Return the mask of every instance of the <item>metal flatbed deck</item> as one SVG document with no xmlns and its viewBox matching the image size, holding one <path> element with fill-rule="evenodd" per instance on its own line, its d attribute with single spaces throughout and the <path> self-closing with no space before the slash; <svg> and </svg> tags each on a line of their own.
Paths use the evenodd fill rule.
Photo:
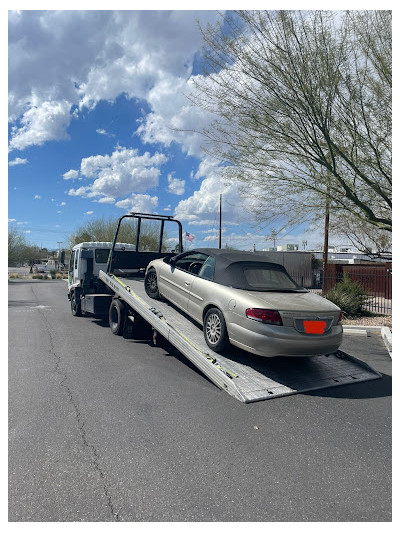
<svg viewBox="0 0 400 533">
<path fill-rule="evenodd" d="M 381 375 L 366 364 L 343 352 L 338 352 L 329 356 L 317 356 L 302 358 L 265 358 L 253 355 L 233 347 L 223 355 L 213 353 L 206 344 L 201 327 L 168 302 L 149 299 L 145 292 L 143 280 L 135 279 L 118 278 L 100 271 L 100 278 L 119 296 L 148 322 L 211 380 L 216 385 L 241 401 L 246 403 L 341 385 L 379 379 Z"/>
</svg>

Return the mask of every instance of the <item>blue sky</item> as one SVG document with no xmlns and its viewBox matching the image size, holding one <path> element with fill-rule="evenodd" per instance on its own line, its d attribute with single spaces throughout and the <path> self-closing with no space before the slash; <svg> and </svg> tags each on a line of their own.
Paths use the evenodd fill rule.
<svg viewBox="0 0 400 533">
<path fill-rule="evenodd" d="M 30 242 L 52 249 L 58 249 L 58 240 L 68 246 L 70 233 L 89 219 L 122 215 L 131 210 L 173 215 L 182 221 L 184 230 L 195 236 L 192 246 L 218 246 L 218 224 L 219 194 L 223 194 L 223 242 L 242 249 L 261 249 L 273 244 L 265 239 L 271 229 L 267 224 L 255 228 L 251 221 L 251 206 L 241 199 L 237 186 L 221 181 L 219 165 L 203 153 L 201 136 L 190 131 L 207 126 L 212 118 L 203 111 L 191 105 L 186 95 L 193 91 L 193 77 L 202 76 L 201 38 L 195 19 L 200 19 L 202 25 L 215 22 L 220 15 L 211 11 L 10 11 L 9 16 L 9 130 L 8 223 L 22 230 Z M 322 230 L 304 231 L 308 228 L 300 221 L 299 226 L 278 236 L 277 244 L 307 242 L 310 249 L 323 242 Z"/>
</svg>

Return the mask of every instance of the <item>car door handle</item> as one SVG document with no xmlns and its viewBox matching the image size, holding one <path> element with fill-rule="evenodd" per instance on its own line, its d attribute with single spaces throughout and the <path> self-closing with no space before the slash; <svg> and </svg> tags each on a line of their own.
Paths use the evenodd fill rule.
<svg viewBox="0 0 400 533">
<path fill-rule="evenodd" d="M 190 286 L 191 284 L 191 282 L 190 281 L 186 281 L 184 282 L 186 286 Z"/>
</svg>

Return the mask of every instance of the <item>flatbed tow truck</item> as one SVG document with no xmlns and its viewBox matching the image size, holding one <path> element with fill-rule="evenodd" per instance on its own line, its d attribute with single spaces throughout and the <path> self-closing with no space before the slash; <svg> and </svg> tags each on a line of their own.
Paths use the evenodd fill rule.
<svg viewBox="0 0 400 533">
<path fill-rule="evenodd" d="M 218 387 L 240 401 L 247 403 L 336 386 L 378 379 L 381 375 L 365 363 L 339 350 L 328 356 L 318 356 L 299 358 L 280 357 L 266 358 L 253 355 L 233 347 L 226 350 L 223 355 L 212 352 L 204 340 L 202 329 L 181 311 L 166 301 L 155 301 L 148 297 L 144 288 L 144 270 L 152 259 L 182 252 L 182 227 L 179 221 L 167 216 L 138 213 L 131 213 L 120 218 L 113 243 L 82 243 L 74 247 L 71 256 L 68 285 L 68 296 L 73 315 L 90 314 L 95 316 L 108 315 L 112 333 L 130 338 L 147 338 L 155 344 L 161 339 L 165 339 L 189 360 Z M 159 225 L 159 240 L 153 252 L 141 240 L 141 230 L 146 223 Z M 135 243 L 117 242 L 122 222 L 134 223 Z M 169 238 L 171 225 L 178 229 L 178 239 Z M 167 252 L 167 241 L 177 242 L 174 251 Z"/>
</svg>

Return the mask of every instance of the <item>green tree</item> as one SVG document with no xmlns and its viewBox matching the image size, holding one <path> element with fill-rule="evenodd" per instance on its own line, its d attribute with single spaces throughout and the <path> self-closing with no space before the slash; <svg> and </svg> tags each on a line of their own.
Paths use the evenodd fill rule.
<svg viewBox="0 0 400 533">
<path fill-rule="evenodd" d="M 8 235 L 8 266 L 15 266 L 20 263 L 24 263 L 26 259 L 26 249 L 28 245 L 25 236 L 19 231 L 15 228 L 9 228 Z"/>
<path fill-rule="evenodd" d="M 328 197 L 332 216 L 348 216 L 385 231 L 391 230 L 391 11 L 240 11 L 226 16 L 217 25 L 200 28 L 204 39 L 205 75 L 195 77 L 195 89 L 191 96 L 193 103 L 214 114 L 215 120 L 203 133 L 206 141 L 205 150 L 225 164 L 224 178 L 241 183 L 242 194 L 251 198 L 256 220 L 265 221 L 267 214 L 286 215 L 289 224 L 320 217 Z"/>
<path fill-rule="evenodd" d="M 76 244 L 83 242 L 113 242 L 118 223 L 118 218 L 104 218 L 91 220 L 79 227 L 70 237 L 70 242 L 71 248 Z M 141 225 L 140 238 L 140 249 L 141 251 L 158 249 L 159 238 L 160 234 L 160 226 L 157 221 L 143 220 Z M 136 244 L 137 224 L 137 219 L 131 218 L 124 218 L 121 223 L 118 235 L 118 242 Z"/>
<path fill-rule="evenodd" d="M 38 246 L 28 243 L 24 234 L 16 228 L 10 228 L 8 232 L 8 266 L 15 266 L 18 264 L 22 264 L 27 263 L 31 265 L 39 261 L 41 254 L 40 248 Z"/>
<path fill-rule="evenodd" d="M 351 280 L 349 274 L 345 272 L 342 281 L 338 283 L 325 294 L 324 297 L 336 304 L 347 316 L 358 316 L 365 313 L 363 306 L 368 301 L 368 293 L 359 282 Z"/>
</svg>

